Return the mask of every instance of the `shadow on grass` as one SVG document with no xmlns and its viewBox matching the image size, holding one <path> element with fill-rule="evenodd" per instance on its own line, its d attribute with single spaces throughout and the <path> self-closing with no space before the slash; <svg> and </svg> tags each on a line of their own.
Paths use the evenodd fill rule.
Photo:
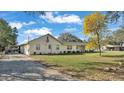
<svg viewBox="0 0 124 93">
<path fill-rule="evenodd" d="M 118 64 L 108 64 L 108 63 L 104 63 L 103 62 L 99 64 L 96 63 L 95 64 L 91 64 L 91 63 L 90 64 L 88 63 L 88 64 L 86 63 L 87 65 L 91 65 L 91 67 L 87 68 L 92 71 L 95 72 L 95 70 L 99 70 L 100 72 L 107 72 L 107 73 L 111 73 L 112 74 L 114 73 L 114 76 L 119 79 L 118 80 L 124 80 L 124 65 L 120 66 Z M 112 69 L 108 71 L 108 70 L 105 70 L 104 67 L 114 67 L 114 68 L 117 68 L 116 70 L 113 69 L 113 70 Z M 117 60 L 122 62 L 124 62 L 124 60 Z M 97 66 L 94 66 L 96 64 Z M 104 65 L 104 67 L 101 66 Z M 100 69 L 99 67 L 101 67 Z M 118 67 L 120 68 L 118 69 Z M 93 71 L 94 70 L 94 71 Z"/>
<path fill-rule="evenodd" d="M 50 56 L 56 56 L 57 55 L 57 56 L 70 55 L 84 55 L 86 53 L 67 53 L 63 54 L 32 54 L 35 56 L 36 55 L 42 55 L 45 56 L 43 55 Z"/>
<path fill-rule="evenodd" d="M 80 63 L 82 64 L 88 66 L 86 65 L 93 66 L 102 66 L 109 65 L 113 65 L 113 66 L 118 64 L 104 62 L 83 62 L 85 63 Z"/>
<path fill-rule="evenodd" d="M 97 74 L 100 73 L 104 74 L 107 73 L 113 73 L 117 72 L 112 70 L 110 71 L 105 71 L 105 69 L 103 68 L 108 67 L 117 67 L 117 65 L 109 63 L 101 62 L 96 62 L 90 63 L 84 62 L 86 63 L 81 63 L 80 62 L 81 68 L 80 70 L 70 69 L 66 70 L 68 71 L 64 71 L 62 72 L 70 75 L 73 77 L 80 78 L 84 78 L 84 80 L 95 80 L 93 78 L 89 78 L 86 76 L 90 76 L 93 77 L 91 76 L 96 77 L 94 76 L 96 72 Z M 101 76 L 100 78 L 102 78 Z"/>
<path fill-rule="evenodd" d="M 124 55 L 102 55 L 102 57 L 124 57 Z"/>
<path fill-rule="evenodd" d="M 121 69 L 116 72 L 116 77 L 120 78 L 118 79 L 120 80 L 124 80 L 124 66 L 122 66 L 119 68 Z"/>
<path fill-rule="evenodd" d="M 93 62 L 93 63 L 92 62 L 84 62 L 84 63 L 80 63 L 80 67 L 77 69 L 75 67 L 74 69 L 72 68 L 72 69 L 67 69 L 67 71 L 72 71 L 72 72 L 85 72 L 85 70 L 96 71 L 96 70 L 99 70 L 99 71 L 104 71 L 104 69 L 105 67 L 117 67 L 118 66 L 118 64 L 114 64 L 114 63 L 105 63 L 105 62 Z M 80 69 L 79 69 L 80 68 Z"/>
</svg>

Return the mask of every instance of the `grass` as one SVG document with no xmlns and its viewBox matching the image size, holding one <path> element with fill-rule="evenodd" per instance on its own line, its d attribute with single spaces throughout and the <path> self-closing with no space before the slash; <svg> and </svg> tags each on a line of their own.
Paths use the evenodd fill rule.
<svg viewBox="0 0 124 93">
<path fill-rule="evenodd" d="M 76 75 L 74 75 L 74 76 L 81 79 L 82 80 L 111 80 L 115 79 L 113 75 L 112 76 L 112 72 L 105 72 L 103 69 L 106 67 L 118 67 L 120 62 L 124 61 L 123 60 L 122 58 L 124 57 L 124 52 L 114 51 L 110 52 L 106 52 L 102 53 L 102 54 L 101 58 L 98 53 L 86 53 L 78 55 L 32 55 L 31 57 L 35 59 L 39 60 L 44 63 L 47 64 L 51 65 L 51 67 L 59 70 L 64 73 L 68 73 L 71 72 Z"/>
</svg>

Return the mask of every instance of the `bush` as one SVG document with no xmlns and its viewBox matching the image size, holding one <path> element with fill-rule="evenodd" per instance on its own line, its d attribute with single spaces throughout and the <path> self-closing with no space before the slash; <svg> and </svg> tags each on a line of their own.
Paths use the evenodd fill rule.
<svg viewBox="0 0 124 93">
<path fill-rule="evenodd" d="M 71 52 L 74 53 L 75 53 L 75 51 Z"/>
<path fill-rule="evenodd" d="M 36 52 L 34 52 L 34 55 L 36 55 Z"/>
<path fill-rule="evenodd" d="M 66 53 L 66 51 L 62 52 L 65 53 Z"/>
<path fill-rule="evenodd" d="M 66 52 L 69 53 L 71 53 L 71 51 Z"/>
</svg>

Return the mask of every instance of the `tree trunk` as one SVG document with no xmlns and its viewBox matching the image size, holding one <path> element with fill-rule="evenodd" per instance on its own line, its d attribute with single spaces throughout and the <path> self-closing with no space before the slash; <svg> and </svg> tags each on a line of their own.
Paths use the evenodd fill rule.
<svg viewBox="0 0 124 93">
<path fill-rule="evenodd" d="M 100 39 L 98 31 L 97 33 L 97 39 L 99 51 L 99 55 L 101 56 L 101 50 Z"/>
</svg>

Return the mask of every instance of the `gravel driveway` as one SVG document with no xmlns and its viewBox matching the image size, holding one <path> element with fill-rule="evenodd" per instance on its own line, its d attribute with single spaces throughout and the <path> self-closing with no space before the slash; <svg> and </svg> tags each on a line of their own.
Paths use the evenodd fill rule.
<svg viewBox="0 0 124 93">
<path fill-rule="evenodd" d="M 3 81 L 3 80 L 8 81 L 16 81 L 14 80 L 19 81 L 37 81 L 52 80 L 74 80 L 72 79 L 71 78 L 71 77 L 65 75 L 58 72 L 59 71 L 47 69 L 47 67 L 46 67 L 42 64 L 40 63 L 42 62 L 35 62 L 34 60 L 27 56 L 23 55 L 7 55 L 2 59 L 0 59 L 0 80 Z"/>
</svg>

